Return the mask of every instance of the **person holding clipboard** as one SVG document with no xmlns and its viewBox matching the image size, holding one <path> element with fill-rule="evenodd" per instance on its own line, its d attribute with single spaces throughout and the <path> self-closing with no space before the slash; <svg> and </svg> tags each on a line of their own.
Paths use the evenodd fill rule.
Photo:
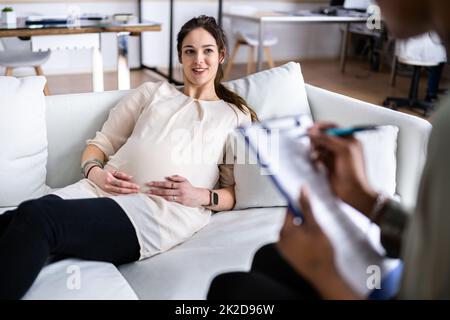
<svg viewBox="0 0 450 320">
<path fill-rule="evenodd" d="M 448 192 L 450 184 L 450 96 L 442 101 L 438 112 L 434 115 L 432 132 L 428 146 L 428 158 L 424 169 L 416 207 L 413 214 L 408 213 L 396 203 L 377 194 L 368 182 L 364 168 L 362 147 L 353 136 L 341 137 L 327 134 L 327 130 L 335 127 L 328 123 L 316 124 L 309 132 L 316 156 L 315 161 L 326 166 L 333 191 L 342 200 L 366 215 L 380 226 L 382 243 L 390 257 L 401 257 L 404 263 L 400 289 L 396 298 L 401 299 L 450 299 L 450 197 Z M 288 212 L 277 243 L 262 247 L 255 255 L 250 273 L 237 272 L 220 275 L 213 280 L 207 299 L 365 299 L 355 294 L 336 269 L 333 249 L 328 238 L 315 220 L 308 198 L 308 190 L 302 189 L 299 202 L 303 215 L 303 224 L 296 225 L 293 213 Z M 439 35 L 449 54 L 450 50 L 450 2 L 446 0 L 378 0 L 385 22 L 396 37 L 405 38 L 433 31 Z"/>
</svg>

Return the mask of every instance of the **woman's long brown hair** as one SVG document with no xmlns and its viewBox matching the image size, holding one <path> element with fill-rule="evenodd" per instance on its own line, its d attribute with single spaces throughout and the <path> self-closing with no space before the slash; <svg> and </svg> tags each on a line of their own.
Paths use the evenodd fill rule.
<svg viewBox="0 0 450 320">
<path fill-rule="evenodd" d="M 215 38 L 219 52 L 228 52 L 227 48 L 228 46 L 226 35 L 221 27 L 217 24 L 215 19 L 212 17 L 201 15 L 190 20 L 184 24 L 177 36 L 177 49 L 180 62 L 181 62 L 182 50 L 182 43 L 185 37 L 192 31 L 199 28 L 203 28 Z M 251 120 L 254 121 L 259 121 L 255 112 L 242 97 L 225 87 L 221 82 L 224 76 L 222 66 L 220 63 L 219 65 L 216 76 L 214 81 L 216 93 L 219 98 L 234 105 L 245 114 L 250 114 Z"/>
</svg>

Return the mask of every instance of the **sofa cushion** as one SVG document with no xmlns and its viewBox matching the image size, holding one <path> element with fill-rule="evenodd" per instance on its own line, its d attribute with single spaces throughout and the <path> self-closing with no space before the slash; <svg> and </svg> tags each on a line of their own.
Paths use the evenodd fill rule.
<svg viewBox="0 0 450 320">
<path fill-rule="evenodd" d="M 306 93 L 304 81 L 299 63 L 290 62 L 282 66 L 253 74 L 243 78 L 225 83 L 229 88 L 243 97 L 247 102 L 256 112 L 260 120 L 284 116 L 293 115 L 301 113 L 311 115 Z M 243 209 L 253 207 L 260 207 L 283 206 L 286 204 L 282 196 L 277 192 L 270 179 L 267 175 L 262 175 L 259 166 L 254 162 L 241 163 L 236 164 L 234 169 L 236 200 L 235 209 Z"/>
<path fill-rule="evenodd" d="M 137 297 L 135 293 L 115 266 L 111 263 L 96 261 L 87 261 L 73 258 L 69 258 L 49 264 L 42 269 L 31 287 L 24 296 L 23 300 L 125 300 L 136 300 Z"/>
<path fill-rule="evenodd" d="M 282 116 L 292 115 L 302 113 L 311 115 L 310 109 L 307 97 L 304 81 L 299 63 L 291 62 L 284 65 L 247 76 L 243 78 L 225 83 L 228 88 L 242 96 L 257 114 L 260 120 Z"/>
<path fill-rule="evenodd" d="M 236 201 L 234 209 L 239 210 L 250 208 L 275 207 L 288 205 L 286 200 L 276 187 L 267 171 L 260 166 L 254 153 L 249 148 L 241 134 L 235 134 L 236 148 L 236 162 L 234 166 L 234 174 L 236 182 L 235 189 L 235 193 Z"/>
<path fill-rule="evenodd" d="M 45 103 L 43 91 L 46 80 L 43 76 L 34 76 L 19 79 L 14 77 L 0 77 L 0 142 L 2 149 L 0 156 L 0 206 L 16 206 L 27 199 L 40 197 L 48 191 L 45 184 L 46 176 L 47 150 L 47 139 L 45 115 Z"/>
<path fill-rule="evenodd" d="M 265 174 L 259 165 L 253 164 L 237 164 L 234 168 L 235 177 L 238 177 L 235 188 L 236 201 L 234 209 L 237 210 L 252 208 L 273 207 L 286 206 L 287 202 L 283 196 L 275 186 L 269 175 Z"/>
<path fill-rule="evenodd" d="M 222 212 L 214 214 L 209 224 L 187 241 L 163 253 L 141 261 L 120 266 L 119 269 L 140 299 L 186 299 L 190 300 L 205 299 L 212 279 L 217 275 L 225 272 L 249 270 L 253 255 L 264 244 L 277 241 L 280 229 L 284 219 L 285 208 L 262 208 L 237 211 Z"/>
</svg>

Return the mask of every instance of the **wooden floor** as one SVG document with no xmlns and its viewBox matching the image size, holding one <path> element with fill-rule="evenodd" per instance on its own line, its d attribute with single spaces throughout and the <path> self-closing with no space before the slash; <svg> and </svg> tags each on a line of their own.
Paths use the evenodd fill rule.
<svg viewBox="0 0 450 320">
<path fill-rule="evenodd" d="M 395 87 L 390 87 L 390 70 L 385 69 L 378 72 L 371 72 L 367 62 L 355 60 L 348 62 L 346 73 L 342 74 L 339 67 L 339 61 L 335 60 L 310 60 L 300 61 L 305 82 L 316 86 L 375 104 L 380 105 L 387 96 L 392 96 L 407 97 L 409 90 L 410 78 L 401 75 L 397 76 L 397 83 Z M 91 74 L 77 74 L 75 75 L 62 75 L 48 76 L 48 83 L 51 94 L 58 94 L 88 92 L 92 90 Z M 148 70 L 143 69 L 131 71 L 131 87 L 134 88 L 146 81 L 153 81 L 163 79 L 157 74 Z M 105 86 L 105 90 L 117 90 L 117 77 L 115 72 L 106 72 L 104 78 Z M 245 76 L 246 69 L 246 65 L 234 65 L 230 74 L 230 79 L 235 79 Z M 420 90 L 421 96 L 423 96 L 426 88 L 426 80 L 424 76 L 421 81 Z M 400 111 L 419 116 L 423 116 L 421 111 L 414 111 L 407 109 L 401 109 Z M 448 87 L 448 83 L 444 81 L 441 86 Z M 277 65 L 284 63 L 279 61 Z"/>
</svg>

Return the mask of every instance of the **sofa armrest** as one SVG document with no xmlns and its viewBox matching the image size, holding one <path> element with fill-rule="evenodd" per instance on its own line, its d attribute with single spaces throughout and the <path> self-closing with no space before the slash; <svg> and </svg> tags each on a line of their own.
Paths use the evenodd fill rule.
<svg viewBox="0 0 450 320">
<path fill-rule="evenodd" d="M 399 129 L 397 153 L 397 174 L 396 181 L 397 183 L 396 192 L 401 196 L 402 202 L 406 207 L 412 207 L 416 203 L 417 191 L 426 157 L 427 145 L 428 140 L 431 129 L 431 124 L 427 121 L 420 118 L 388 109 L 316 87 L 309 85 L 305 85 L 312 114 L 315 121 L 331 121 L 343 126 L 347 126 L 360 124 L 391 125 L 397 126 Z"/>
</svg>

